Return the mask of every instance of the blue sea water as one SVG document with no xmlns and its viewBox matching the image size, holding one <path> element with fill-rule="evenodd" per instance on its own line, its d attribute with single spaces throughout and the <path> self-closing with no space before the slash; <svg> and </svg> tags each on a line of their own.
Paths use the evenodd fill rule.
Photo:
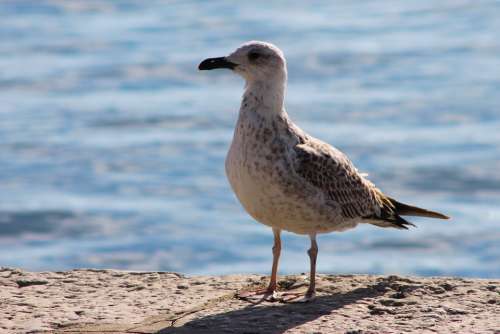
<svg viewBox="0 0 500 334">
<path fill-rule="evenodd" d="M 285 1 L 80 1 L 13 0 L 0 2 L 0 265 L 36 270 L 58 270 L 81 267 L 179 271 L 190 274 L 220 274 L 242 272 L 266 273 L 270 270 L 272 237 L 270 229 L 253 221 L 238 204 L 224 176 L 224 158 L 230 142 L 244 82 L 227 71 L 198 72 L 197 65 L 203 58 L 226 55 L 244 41 L 255 39 L 271 41 L 283 49 L 288 59 L 289 81 L 286 106 L 290 115 L 303 129 L 341 149 L 385 192 L 404 201 L 450 214 L 453 221 L 414 219 L 419 228 L 403 231 L 364 226 L 345 232 L 319 236 L 318 271 L 332 273 L 382 273 L 500 277 L 500 1 L 319 1 L 292 3 Z M 294 273 L 308 271 L 308 238 L 285 233 L 280 272 Z"/>
</svg>

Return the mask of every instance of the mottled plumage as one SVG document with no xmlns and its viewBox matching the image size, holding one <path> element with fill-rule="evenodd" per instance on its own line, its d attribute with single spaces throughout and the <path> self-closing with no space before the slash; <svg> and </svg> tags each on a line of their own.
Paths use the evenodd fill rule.
<svg viewBox="0 0 500 334">
<path fill-rule="evenodd" d="M 311 241 L 309 253 L 311 260 L 311 284 L 304 300 L 310 300 L 314 295 L 314 278 L 317 249 L 316 234 L 352 228 L 361 223 L 368 223 L 382 227 L 391 227 L 403 229 L 412 224 L 403 219 L 400 215 L 415 215 L 436 218 L 448 218 L 441 214 L 401 203 L 385 195 L 359 172 L 345 154 L 325 143 L 308 135 L 291 121 L 284 107 L 284 97 L 287 77 L 286 62 L 282 52 L 276 46 L 262 42 L 250 42 L 243 45 L 227 57 L 211 58 L 200 63 L 200 69 L 228 68 L 244 77 L 246 84 L 232 143 L 226 159 L 226 172 L 231 186 L 243 207 L 256 220 L 273 228 L 275 239 L 273 250 L 273 268 L 268 293 L 274 292 L 276 288 L 276 273 L 281 244 L 280 239 L 281 230 L 310 235 Z"/>
<path fill-rule="evenodd" d="M 295 146 L 296 158 L 294 166 L 295 172 L 323 192 L 326 198 L 325 205 L 339 206 L 343 218 L 348 219 L 361 218 L 370 215 L 380 213 L 380 202 L 376 188 L 358 172 L 351 162 L 343 153 L 332 147 L 315 139 L 309 139 L 306 143 Z"/>
</svg>

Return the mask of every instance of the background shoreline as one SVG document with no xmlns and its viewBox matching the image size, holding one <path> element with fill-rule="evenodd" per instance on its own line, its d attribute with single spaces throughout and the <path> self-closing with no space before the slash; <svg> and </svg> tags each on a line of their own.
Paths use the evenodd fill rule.
<svg viewBox="0 0 500 334">
<path fill-rule="evenodd" d="M 83 269 L 58 272 L 31 272 L 10 268 L 0 268 L 0 332 L 5 333 L 184 333 L 301 333 L 306 332 L 333 333 L 419 333 L 428 332 L 451 333 L 498 333 L 500 329 L 500 279 L 467 279 L 456 277 L 412 277 L 365 275 L 318 275 L 318 295 L 316 300 L 307 304 L 290 304 L 266 301 L 255 305 L 234 297 L 236 291 L 254 288 L 267 282 L 268 277 L 260 275 L 192 276 L 169 272 L 138 272 L 111 270 Z M 299 291 L 306 288 L 306 275 L 289 275 L 280 277 L 280 291 Z"/>
</svg>

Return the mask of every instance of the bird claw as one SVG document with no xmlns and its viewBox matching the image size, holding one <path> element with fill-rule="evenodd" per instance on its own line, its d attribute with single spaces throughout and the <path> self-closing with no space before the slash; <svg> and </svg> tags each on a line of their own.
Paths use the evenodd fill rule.
<svg viewBox="0 0 500 334">
<path fill-rule="evenodd" d="M 279 300 L 279 298 L 278 294 L 276 290 L 262 289 L 258 289 L 260 290 L 250 291 L 243 291 L 236 294 L 236 298 L 240 299 L 254 303 L 258 303 L 264 301 L 274 302 Z"/>
<path fill-rule="evenodd" d="M 305 303 L 313 301 L 316 297 L 314 292 L 310 293 L 308 292 L 304 294 L 305 293 L 298 293 L 293 292 L 289 293 L 283 293 L 281 296 L 280 301 L 284 303 Z"/>
</svg>

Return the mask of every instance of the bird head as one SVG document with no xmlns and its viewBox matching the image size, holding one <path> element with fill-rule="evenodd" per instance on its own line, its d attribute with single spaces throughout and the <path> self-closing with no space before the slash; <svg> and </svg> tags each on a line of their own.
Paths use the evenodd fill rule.
<svg viewBox="0 0 500 334">
<path fill-rule="evenodd" d="M 210 70 L 220 68 L 230 69 L 241 76 L 249 83 L 256 81 L 269 81 L 278 80 L 282 81 L 286 80 L 286 61 L 282 51 L 274 45 L 266 42 L 256 41 L 250 41 L 242 45 L 229 55 L 224 57 L 210 58 L 206 59 L 199 64 L 199 70 Z"/>
</svg>

